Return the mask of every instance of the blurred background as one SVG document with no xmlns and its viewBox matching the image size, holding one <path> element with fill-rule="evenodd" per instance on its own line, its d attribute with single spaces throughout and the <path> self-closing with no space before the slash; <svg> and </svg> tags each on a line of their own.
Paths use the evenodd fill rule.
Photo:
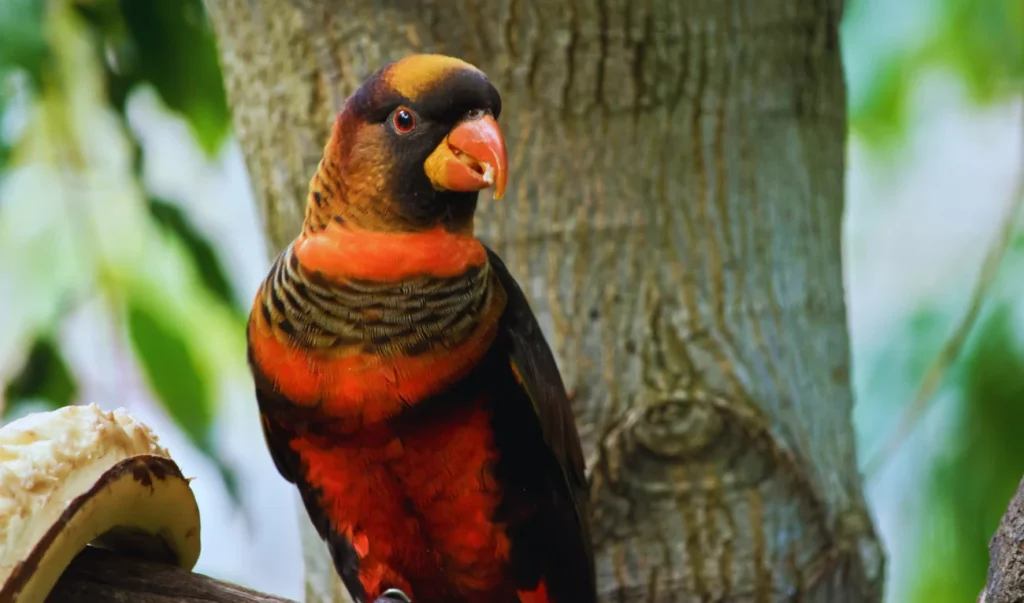
<svg viewBox="0 0 1024 603">
<path fill-rule="evenodd" d="M 192 482 L 203 515 L 202 554 L 197 571 L 288 597 L 301 597 L 301 555 L 291 487 L 279 478 L 263 445 L 244 359 L 244 322 L 249 302 L 268 264 L 240 149 L 232 136 L 213 40 L 200 0 L 88 1 L 1 0 L 0 13 L 0 421 L 71 403 L 96 402 L 107 409 L 122 406 L 154 427 Z M 973 602 L 984 582 L 988 561 L 987 544 L 1024 470 L 1024 255 L 1022 212 L 1010 212 L 1024 174 L 1024 3 L 1019 0 L 847 0 L 843 37 L 850 119 L 844 252 L 857 403 L 854 416 L 862 466 L 867 466 L 866 493 L 889 555 L 887 602 Z M 927 399 L 909 422 L 910 430 L 897 430 L 914 398 Z M 894 430 L 908 433 L 897 449 L 884 447 Z M 921 397 L 923 380 L 934 385 Z"/>
</svg>

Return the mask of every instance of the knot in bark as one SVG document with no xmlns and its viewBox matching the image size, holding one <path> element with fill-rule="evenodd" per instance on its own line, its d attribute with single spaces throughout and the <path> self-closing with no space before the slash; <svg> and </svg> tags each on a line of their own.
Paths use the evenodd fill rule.
<svg viewBox="0 0 1024 603">
<path fill-rule="evenodd" d="M 701 392 L 682 392 L 664 396 L 660 396 L 649 403 L 636 406 L 628 413 L 626 437 L 631 437 L 637 444 L 656 456 L 666 459 L 681 460 L 689 456 L 698 454 L 714 444 L 723 431 L 724 423 L 720 412 L 711 403 L 709 397 Z"/>
</svg>

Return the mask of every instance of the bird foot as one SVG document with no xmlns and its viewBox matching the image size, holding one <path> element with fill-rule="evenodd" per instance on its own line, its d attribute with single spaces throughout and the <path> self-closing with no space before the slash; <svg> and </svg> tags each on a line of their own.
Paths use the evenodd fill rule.
<svg viewBox="0 0 1024 603">
<path fill-rule="evenodd" d="M 400 590 L 395 588 L 389 588 L 380 597 L 376 599 L 374 603 L 412 603 L 410 597 Z"/>
</svg>

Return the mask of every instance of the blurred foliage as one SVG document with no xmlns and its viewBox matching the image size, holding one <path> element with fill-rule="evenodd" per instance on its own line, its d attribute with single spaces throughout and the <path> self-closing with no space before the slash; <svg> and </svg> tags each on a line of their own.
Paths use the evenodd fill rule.
<svg viewBox="0 0 1024 603">
<path fill-rule="evenodd" d="M 0 75 L 15 69 L 21 69 L 30 76 L 36 85 L 41 85 L 41 77 L 45 61 L 49 55 L 49 47 L 44 35 L 43 25 L 45 13 L 45 4 L 38 0 L 5 0 L 0 6 L 0 40 L 4 40 L 0 47 Z"/>
<path fill-rule="evenodd" d="M 209 26 L 200 0 L 107 0 L 82 5 L 81 12 L 88 20 L 97 38 L 97 46 L 107 54 L 107 74 L 111 103 L 122 112 L 128 93 L 142 82 L 153 85 L 169 108 L 185 117 L 202 149 L 211 154 L 216 153 L 229 131 L 229 115 L 212 32 Z"/>
<path fill-rule="evenodd" d="M 947 69 L 962 81 L 972 99 L 980 103 L 987 103 L 1018 95 L 1024 86 L 1024 3 L 1019 0 L 935 0 L 930 3 L 928 16 L 933 20 L 921 35 L 906 35 L 912 42 L 892 46 L 887 53 L 876 53 L 868 75 L 851 83 L 850 128 L 868 142 L 883 147 L 901 141 L 909 114 L 910 95 L 919 76 L 931 68 Z M 847 3 L 844 33 L 858 38 L 862 33 L 878 26 L 877 15 L 860 11 L 866 0 L 854 0 Z M 867 38 L 858 42 L 867 44 Z"/>
<path fill-rule="evenodd" d="M 1020 436 L 1020 427 L 1024 422 L 1024 356 L 1014 333 L 1012 305 L 1002 304 L 979 324 L 971 347 L 962 359 L 956 380 L 962 397 L 956 429 L 935 461 L 929 480 L 929 512 L 921 517 L 922 550 L 930 552 L 921 558 L 921 570 L 915 584 L 914 601 L 943 603 L 974 600 L 985 581 L 988 565 L 988 544 L 1024 472 L 1024 440 Z"/>
<path fill-rule="evenodd" d="M 194 345 L 190 345 L 188 334 L 181 331 L 172 319 L 161 317 L 144 304 L 128 301 L 127 324 L 132 345 L 149 382 L 158 393 L 172 417 L 199 450 L 215 461 L 229 492 L 237 497 L 237 486 L 232 472 L 220 461 L 212 441 L 211 427 L 214 419 L 212 376 L 200 366 L 201 360 L 195 356 Z"/>
<path fill-rule="evenodd" d="M 171 414 L 187 433 L 196 437 L 198 447 L 210 453 L 207 429 L 212 421 L 212 403 L 210 399 L 210 389 L 199 366 L 182 334 L 176 330 L 174 325 L 156 315 L 146 306 L 129 301 L 127 311 L 128 329 L 133 346 L 149 381 L 161 395 Z"/>
<path fill-rule="evenodd" d="M 943 381 L 941 399 L 956 403 L 940 411 L 953 417 L 934 445 L 925 434 L 914 441 L 928 450 L 900 450 L 917 463 L 898 504 L 911 511 L 912 522 L 889 536 L 902 541 L 896 548 L 911 558 L 907 575 L 889 575 L 888 601 L 903 603 L 958 603 L 975 600 L 985 581 L 988 564 L 988 543 L 1024 471 L 1024 442 L 1017 433 L 1024 418 L 1024 347 L 1013 317 L 1021 298 L 1020 273 L 1024 268 L 1024 233 L 1018 233 L 1004 262 L 994 291 L 990 293 L 984 309 L 965 346 Z M 912 126 L 929 113 L 931 99 L 921 94 L 918 85 L 928 73 L 942 72 L 958 81 L 968 100 L 980 107 L 1021 97 L 1024 86 L 1024 3 L 1019 0 L 849 0 L 846 4 L 843 37 L 844 61 L 848 69 L 850 130 L 869 149 L 899 166 L 901 146 Z M 956 289 L 907 315 L 878 350 L 856 350 L 857 361 L 868 365 L 858 390 L 858 404 L 867 404 L 861 453 L 874 449 L 871 440 L 883 441 L 918 388 L 926 371 L 967 306 L 961 291 Z M 965 203 L 1008 204 L 1010 199 L 965 200 Z M 903 509 L 887 509 L 887 513 L 903 514 Z"/>
<path fill-rule="evenodd" d="M 12 402 L 6 412 L 15 415 L 22 415 L 20 406 L 30 402 L 37 402 L 32 405 L 33 409 L 41 405 L 47 409 L 55 409 L 72 403 L 77 395 L 77 385 L 71 372 L 62 356 L 60 350 L 50 337 L 41 334 L 31 346 L 24 367 L 16 378 L 7 383 L 4 389 L 4 398 Z"/>
<path fill-rule="evenodd" d="M 1017 436 L 1024 419 L 1024 346 L 1013 318 L 1021 297 L 1019 273 L 1024 269 L 1024 234 L 1019 233 L 1012 241 L 997 284 L 968 340 L 943 382 L 943 400 L 955 400 L 949 430 L 924 456 L 920 451 L 900 451 L 925 460 L 912 480 L 923 491 L 902 493 L 900 502 L 912 508 L 913 526 L 906 526 L 897 537 L 914 541 L 900 551 L 912 551 L 911 576 L 890 576 L 888 601 L 903 603 L 958 603 L 975 600 L 985 581 L 988 564 L 988 543 L 1024 471 L 1024 441 Z M 1024 3 L 1019 0 L 908 0 L 898 3 L 881 0 L 851 0 L 846 3 L 843 37 L 844 61 L 848 69 L 850 129 L 868 149 L 899 162 L 899 148 L 913 124 L 928 112 L 930 99 L 919 94 L 918 84 L 929 72 L 944 72 L 958 80 L 968 100 L 980 107 L 1021 97 L 1024 86 Z M 963 298 L 958 289 L 907 316 L 879 350 L 856 352 L 869 367 L 858 390 L 858 403 L 876 407 L 866 413 L 874 416 L 868 433 L 862 433 L 863 453 L 874 449 L 869 440 L 881 442 L 915 392 L 925 372 L 964 310 L 950 307 L 950 300 Z M 976 201 L 1003 206 L 1010 199 L 988 199 Z"/>
<path fill-rule="evenodd" d="M 165 200 L 150 196 L 148 203 L 151 215 L 164 229 L 180 238 L 191 252 L 200 277 L 207 288 L 229 307 L 235 307 L 238 299 L 219 257 L 213 247 L 199 231 L 195 229 L 181 208 Z"/>
<path fill-rule="evenodd" d="M 910 519 L 895 537 L 904 541 L 895 546 L 904 556 L 910 553 L 909 572 L 896 577 L 890 567 L 888 601 L 903 603 L 957 603 L 974 600 L 984 584 L 988 566 L 988 544 L 1024 472 L 1024 441 L 1018 435 L 1024 419 L 1024 347 L 1019 323 L 1020 273 L 1024 268 L 1024 252 L 1007 256 L 996 286 L 969 338 L 945 379 L 934 404 L 944 407 L 931 409 L 949 418 L 930 423 L 922 436 L 906 443 L 900 453 L 911 456 L 913 465 L 899 467 L 905 491 L 898 496 L 897 508 L 886 508 L 886 514 L 906 515 Z M 858 380 L 858 404 L 874 404 L 873 417 L 862 420 L 861 453 L 875 450 L 899 415 L 900 406 L 912 398 L 926 370 L 962 313 L 961 305 L 946 301 L 922 306 L 895 326 L 878 351 L 857 350 L 867 365 Z"/>
<path fill-rule="evenodd" d="M 126 118 L 127 98 L 141 86 L 153 86 L 169 109 L 185 119 L 201 148 L 210 156 L 216 155 L 231 128 L 212 35 L 199 0 L 91 0 L 5 0 L 0 5 L 0 115 L 4 122 L 0 162 L 0 289 L 15 291 L 0 339 L 0 369 L 14 372 L 5 377 L 3 416 L 16 416 L 27 407 L 57 406 L 80 401 L 76 376 L 60 350 L 60 327 L 68 313 L 99 298 L 134 355 L 150 388 L 185 434 L 220 469 L 230 493 L 237 498 L 233 477 L 213 447 L 212 430 L 221 379 L 244 367 L 244 314 L 215 250 L 178 206 L 146 191 L 140 175 L 145 155 Z"/>
<path fill-rule="evenodd" d="M 39 85 L 44 64 L 49 54 L 49 48 L 45 40 L 43 30 L 43 3 L 37 0 L 4 0 L 0 5 L 0 67 L 0 119 L 4 115 L 6 107 L 14 94 L 15 80 L 14 75 L 16 71 L 32 79 L 33 83 Z M 0 128 L 0 168 L 7 162 L 10 154 L 10 146 Z M 0 169 L 0 181 L 4 172 Z"/>
</svg>

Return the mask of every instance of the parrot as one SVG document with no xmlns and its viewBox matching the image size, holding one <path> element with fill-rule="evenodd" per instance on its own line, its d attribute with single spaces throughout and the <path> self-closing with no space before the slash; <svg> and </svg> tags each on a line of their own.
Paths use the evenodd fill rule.
<svg viewBox="0 0 1024 603">
<path fill-rule="evenodd" d="M 499 92 L 482 70 L 458 58 L 438 54 L 412 54 L 380 67 L 342 103 L 309 186 L 301 232 L 275 259 L 256 293 L 246 327 L 247 356 L 266 445 L 278 472 L 297 488 L 308 516 L 328 548 L 336 571 L 353 601 L 396 601 L 420 603 L 597 603 L 597 591 L 584 458 L 567 391 L 552 352 L 522 289 L 498 255 L 473 234 L 479 191 L 492 188 L 495 202 L 503 197 L 508 179 L 508 150 L 498 119 L 503 105 Z"/>
</svg>

